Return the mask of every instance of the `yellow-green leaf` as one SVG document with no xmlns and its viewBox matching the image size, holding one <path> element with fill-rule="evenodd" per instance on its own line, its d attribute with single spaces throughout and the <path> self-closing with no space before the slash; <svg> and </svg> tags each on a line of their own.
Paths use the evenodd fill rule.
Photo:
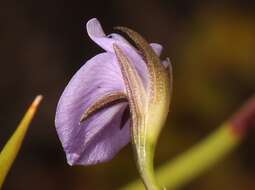
<svg viewBox="0 0 255 190">
<path fill-rule="evenodd" d="M 33 117 L 42 98 L 41 94 L 35 98 L 35 99 L 27 111 L 17 128 L 2 150 L 0 154 L 0 188 L 1 190 L 4 181 L 19 151 L 29 125 Z"/>
</svg>

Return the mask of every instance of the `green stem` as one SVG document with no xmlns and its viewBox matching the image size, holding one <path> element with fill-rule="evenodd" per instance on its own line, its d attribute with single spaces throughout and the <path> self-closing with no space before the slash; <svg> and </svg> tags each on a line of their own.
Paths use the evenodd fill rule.
<svg viewBox="0 0 255 190">
<path fill-rule="evenodd" d="M 138 153 L 137 156 L 137 166 L 139 170 L 140 175 L 142 179 L 143 183 L 147 190 L 162 190 L 162 188 L 161 188 L 156 180 L 156 179 L 154 171 L 153 162 L 154 154 L 154 150 L 153 143 L 147 142 L 146 146 L 144 146 L 146 154 L 144 154 L 142 153 L 143 149 L 142 148 L 141 153 Z"/>
<path fill-rule="evenodd" d="M 240 143 L 241 138 L 233 132 L 232 125 L 229 123 L 224 123 L 223 125 L 203 141 L 192 148 L 186 152 L 179 156 L 174 160 L 167 163 L 162 166 L 157 170 L 156 175 L 159 182 L 169 189 L 175 189 L 188 182 L 195 178 L 203 172 L 208 169 L 222 159 L 236 147 Z M 144 190 L 143 184 L 139 181 L 136 181 L 120 189 L 123 190 Z"/>
</svg>

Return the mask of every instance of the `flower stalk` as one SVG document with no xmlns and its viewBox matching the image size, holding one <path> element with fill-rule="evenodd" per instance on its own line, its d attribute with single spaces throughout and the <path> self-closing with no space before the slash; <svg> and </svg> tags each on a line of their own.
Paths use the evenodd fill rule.
<svg viewBox="0 0 255 190">
<path fill-rule="evenodd" d="M 154 149 L 160 132 L 165 123 L 169 110 L 172 82 L 172 74 L 171 69 L 164 67 L 156 53 L 142 36 L 136 32 L 126 27 L 116 27 L 120 30 L 128 35 L 134 42 L 142 54 L 148 69 L 149 80 L 147 89 L 143 87 L 142 83 L 134 69 L 131 66 L 132 64 L 119 47 L 114 45 L 115 52 L 119 62 L 123 77 L 127 87 L 127 94 L 132 115 L 132 141 L 134 152 L 135 153 L 137 166 L 145 186 L 147 190 L 158 190 L 162 189 L 158 184 L 155 178 L 153 165 Z"/>
<path fill-rule="evenodd" d="M 156 175 L 159 183 L 164 185 L 168 189 L 177 189 L 181 186 L 192 180 L 206 171 L 217 163 L 234 150 L 242 141 L 242 140 L 251 127 L 255 126 L 255 97 L 252 97 L 235 115 L 226 122 L 222 124 L 219 128 L 205 139 L 186 152 L 185 152 L 173 160 L 168 162 L 162 166 L 156 171 Z M 144 190 L 142 183 L 139 181 L 135 181 L 120 189 L 123 190 Z"/>
</svg>

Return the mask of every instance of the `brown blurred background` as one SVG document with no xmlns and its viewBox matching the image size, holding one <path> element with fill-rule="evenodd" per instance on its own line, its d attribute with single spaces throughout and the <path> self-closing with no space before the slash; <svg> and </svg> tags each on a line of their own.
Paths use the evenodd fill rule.
<svg viewBox="0 0 255 190">
<path fill-rule="evenodd" d="M 45 98 L 25 140 L 24 145 L 6 181 L 4 189 L 9 190 L 26 190 L 30 189 L 43 190 L 53 190 L 57 189 L 66 190 L 113 190 L 138 177 L 133 159 L 130 145 L 123 150 L 109 163 L 88 167 L 69 167 L 65 160 L 65 156 L 55 131 L 54 124 L 55 111 L 57 102 L 65 86 L 74 73 L 81 67 L 82 63 L 102 50 L 88 38 L 85 29 L 85 24 L 91 17 L 97 17 L 101 22 L 106 32 L 111 33 L 113 26 L 120 25 L 131 27 L 139 32 L 152 42 L 159 42 L 165 46 L 164 56 L 169 56 L 174 66 L 174 92 L 172 102 L 171 114 L 157 146 L 156 165 L 159 165 L 181 153 L 212 132 L 220 123 L 226 119 L 249 97 L 254 93 L 255 81 L 255 1 L 220 1 L 136 0 L 122 1 L 118 0 L 100 1 L 53 1 L 49 0 L 39 1 L 25 0 L 21 1 L 1 0 L 0 11 L 0 61 L 1 65 L 0 76 L 1 107 L 0 112 L 0 146 L 2 147 L 12 133 L 27 107 L 38 93 L 43 94 Z M 184 190 L 213 190 L 217 189 L 228 190 L 255 190 L 255 130 L 251 132 L 239 148 L 211 170 L 182 188 Z"/>
</svg>

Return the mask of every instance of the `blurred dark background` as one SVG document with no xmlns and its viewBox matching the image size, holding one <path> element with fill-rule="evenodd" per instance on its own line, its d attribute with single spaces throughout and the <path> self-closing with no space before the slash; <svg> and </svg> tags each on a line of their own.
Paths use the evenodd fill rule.
<svg viewBox="0 0 255 190">
<path fill-rule="evenodd" d="M 106 32 L 111 33 L 113 26 L 122 25 L 135 29 L 152 42 L 158 42 L 164 45 L 164 56 L 169 56 L 173 64 L 174 70 L 174 89 L 171 112 L 168 122 L 162 134 L 157 147 L 156 166 L 174 157 L 208 135 L 233 113 L 248 98 L 254 93 L 255 75 L 255 1 L 220 1 L 136 0 L 122 1 L 118 0 L 100 1 L 54 1 L 50 0 L 38 1 L 27 0 L 19 1 L 0 1 L 0 61 L 1 65 L 0 76 L 1 107 L 0 112 L 0 146 L 2 147 L 16 127 L 24 112 L 35 96 L 40 93 L 44 95 L 44 100 L 35 119 L 30 128 L 21 151 L 4 185 L 5 190 L 26 190 L 30 189 L 45 190 L 85 190 L 113 190 L 138 177 L 133 158 L 130 144 L 108 163 L 89 167 L 72 167 L 68 166 L 54 127 L 54 121 L 56 105 L 65 86 L 74 73 L 82 66 L 82 62 L 90 58 L 102 50 L 88 38 L 85 28 L 86 21 L 93 17 L 97 17 L 101 22 Z M 211 170 L 182 188 L 184 190 L 213 190 L 217 189 L 232 190 L 255 190 L 255 150 L 255 130 L 251 132 L 239 148 Z"/>
</svg>

